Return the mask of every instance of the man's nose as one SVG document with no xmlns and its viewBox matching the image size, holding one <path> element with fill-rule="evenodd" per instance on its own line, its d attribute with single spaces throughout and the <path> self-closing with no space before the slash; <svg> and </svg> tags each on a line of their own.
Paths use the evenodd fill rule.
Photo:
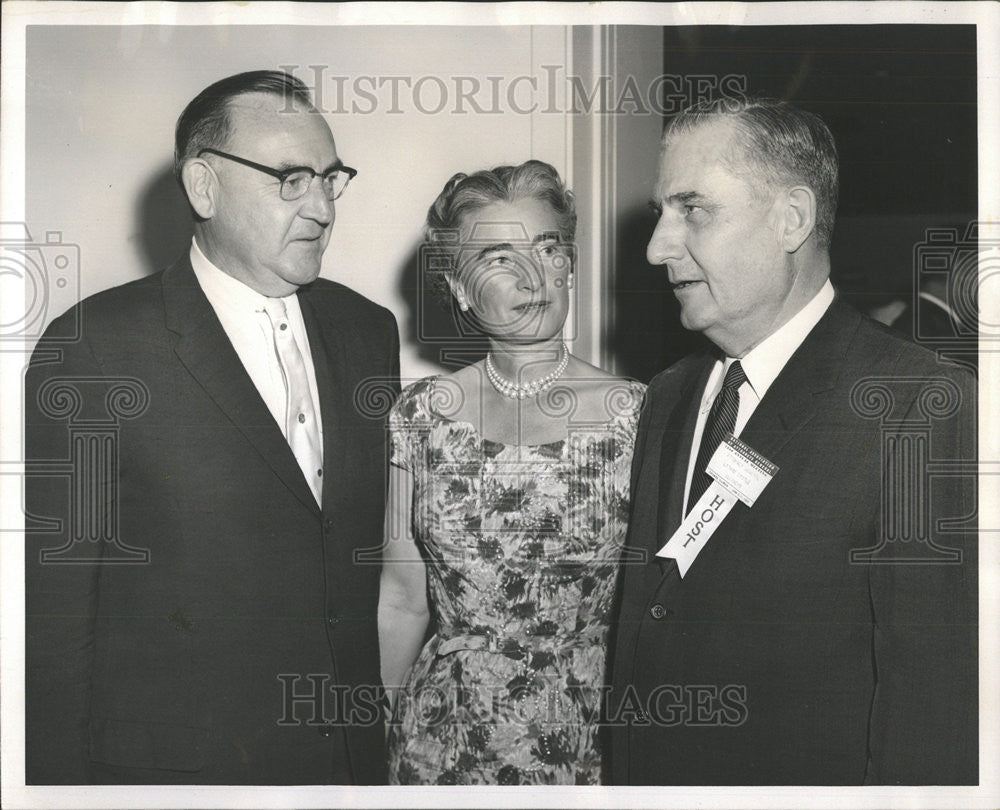
<svg viewBox="0 0 1000 810">
<path fill-rule="evenodd" d="M 305 218 L 310 219 L 325 227 L 331 224 L 335 217 L 335 203 L 327 197 L 321 178 L 315 177 L 302 200 L 299 215 Z"/>
<path fill-rule="evenodd" d="M 669 211 L 664 211 L 660 216 L 647 247 L 647 261 L 654 265 L 660 265 L 683 258 L 685 252 L 684 243 L 684 227 L 679 218 Z"/>
</svg>

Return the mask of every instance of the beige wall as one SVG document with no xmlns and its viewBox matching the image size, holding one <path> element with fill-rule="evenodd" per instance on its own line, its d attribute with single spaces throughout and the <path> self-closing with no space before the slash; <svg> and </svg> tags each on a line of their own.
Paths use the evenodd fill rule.
<svg viewBox="0 0 1000 810">
<path fill-rule="evenodd" d="M 191 232 L 185 206 L 169 174 L 174 122 L 185 104 L 206 85 L 224 76 L 244 70 L 296 65 L 295 74 L 312 86 L 317 73 L 309 66 L 322 65 L 319 98 L 345 161 L 360 173 L 338 206 L 334 235 L 324 261 L 323 275 L 347 284 L 394 311 L 401 323 L 403 376 L 419 376 L 436 371 L 435 348 L 420 344 L 414 308 L 415 254 L 426 209 L 451 174 L 534 157 L 547 160 L 573 182 L 572 116 L 545 112 L 553 66 L 567 74 L 572 57 L 571 29 L 563 27 L 149 27 L 96 27 L 29 27 L 27 43 L 26 190 L 27 223 L 36 242 L 48 231 L 60 231 L 64 241 L 80 245 L 80 291 L 84 296 L 157 270 L 185 249 Z M 351 88 L 359 76 L 409 76 L 412 86 L 424 76 L 419 100 L 402 84 L 397 105 L 392 104 L 391 85 L 385 83 L 371 103 L 371 82 Z M 457 97 L 453 77 L 466 77 L 482 86 L 476 98 L 484 113 Z M 55 291 L 48 317 L 65 307 L 67 292 Z M 449 98 L 444 110 L 434 113 L 441 97 L 437 78 L 445 82 Z M 510 86 L 517 76 L 535 76 L 537 92 L 532 95 L 529 81 Z M 500 104 L 491 104 L 491 80 L 500 90 Z M 580 271 L 588 273 L 590 259 L 585 246 Z M 521 111 L 538 102 L 535 115 Z"/>
</svg>

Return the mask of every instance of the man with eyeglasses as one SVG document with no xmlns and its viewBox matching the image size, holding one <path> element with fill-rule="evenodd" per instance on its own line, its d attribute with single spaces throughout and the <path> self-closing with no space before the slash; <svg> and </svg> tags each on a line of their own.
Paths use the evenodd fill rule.
<svg viewBox="0 0 1000 810">
<path fill-rule="evenodd" d="M 398 389 L 398 333 L 392 314 L 343 286 L 318 277 L 335 218 L 335 203 L 357 172 L 341 163 L 331 131 L 300 81 L 282 72 L 258 71 L 225 78 L 202 91 L 183 111 L 176 128 L 175 169 L 195 219 L 194 238 L 187 255 L 159 274 L 92 296 L 80 307 L 81 338 L 72 341 L 69 314 L 51 324 L 34 355 L 25 383 L 27 459 L 64 459 L 73 438 L 62 402 L 77 402 L 76 424 L 114 406 L 119 416 L 105 464 L 82 466 L 71 479 L 30 475 L 26 496 L 26 777 L 28 783 L 253 784 L 381 783 L 385 779 L 376 613 L 386 473 L 385 426 L 361 394 L 375 383 L 389 396 Z M 129 391 L 130 407 L 121 406 L 119 391 Z"/>
</svg>

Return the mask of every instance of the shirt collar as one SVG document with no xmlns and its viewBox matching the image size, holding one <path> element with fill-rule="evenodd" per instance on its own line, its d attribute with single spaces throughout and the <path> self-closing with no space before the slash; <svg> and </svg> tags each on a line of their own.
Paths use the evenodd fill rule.
<svg viewBox="0 0 1000 810">
<path fill-rule="evenodd" d="M 217 311 L 221 308 L 233 313 L 264 312 L 264 304 L 267 298 L 239 280 L 220 269 L 206 257 L 193 236 L 190 254 L 190 261 L 200 286 L 212 305 Z M 297 300 L 296 293 L 282 298 L 288 305 Z"/>
<path fill-rule="evenodd" d="M 769 388 L 791 357 L 825 313 L 834 299 L 834 291 L 831 283 L 829 278 L 813 298 L 788 321 L 749 352 L 740 361 L 744 372 L 758 399 L 762 399 Z"/>
</svg>

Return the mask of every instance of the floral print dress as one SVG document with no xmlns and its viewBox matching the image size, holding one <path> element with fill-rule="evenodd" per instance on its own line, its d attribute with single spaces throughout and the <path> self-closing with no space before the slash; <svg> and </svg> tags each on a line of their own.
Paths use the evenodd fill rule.
<svg viewBox="0 0 1000 810">
<path fill-rule="evenodd" d="M 405 388 L 390 414 L 392 463 L 413 473 L 412 530 L 427 564 L 429 596 L 437 628 L 407 675 L 389 725 L 389 781 L 398 784 L 599 784 L 602 763 L 597 732 L 616 570 L 627 524 L 631 457 L 644 386 L 624 381 L 606 399 L 614 418 L 605 423 L 573 426 L 565 440 L 534 446 L 505 445 L 487 440 L 469 423 L 443 418 L 435 404 L 437 378 L 431 377 Z"/>
</svg>

